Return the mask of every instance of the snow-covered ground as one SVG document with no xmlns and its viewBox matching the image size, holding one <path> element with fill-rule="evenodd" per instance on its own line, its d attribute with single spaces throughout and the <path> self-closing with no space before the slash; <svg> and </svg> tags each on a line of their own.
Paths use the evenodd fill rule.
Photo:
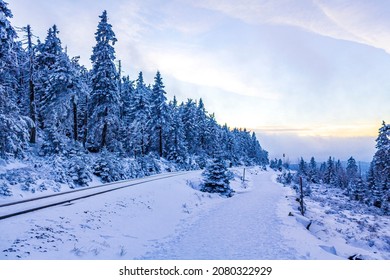
<svg viewBox="0 0 390 280">
<path fill-rule="evenodd" d="M 0 221 L 1 238 L 0 243 L 0 259 L 346 259 L 356 253 L 374 259 L 390 259 L 389 238 L 389 224 L 385 217 L 365 217 L 367 221 L 375 218 L 381 229 L 375 236 L 374 245 L 370 247 L 358 242 L 352 242 L 345 235 L 351 232 L 358 237 L 363 233 L 359 227 L 353 228 L 354 223 L 359 223 L 361 215 L 342 224 L 350 230 L 340 230 L 336 223 L 343 223 L 344 217 L 353 217 L 348 213 L 335 211 L 327 213 L 318 201 L 307 201 L 309 219 L 315 219 L 307 231 L 305 226 L 308 220 L 298 214 L 294 191 L 275 182 L 276 173 L 252 168 L 246 172 L 248 181 L 241 183 L 242 167 L 233 170 L 236 175 L 232 185 L 236 192 L 233 197 L 227 198 L 214 194 L 203 193 L 197 190 L 201 179 L 201 171 L 189 173 L 184 175 L 138 185 L 71 203 L 22 215 Z"/>
<path fill-rule="evenodd" d="M 306 210 L 305 216 L 310 219 L 311 223 L 309 227 L 310 232 L 322 241 L 326 242 L 330 251 L 344 258 L 373 259 L 383 259 L 390 260 L 390 216 L 379 215 L 379 209 L 375 207 L 366 205 L 349 199 L 340 188 L 315 184 L 311 186 L 311 193 L 310 198 L 305 198 Z"/>
</svg>

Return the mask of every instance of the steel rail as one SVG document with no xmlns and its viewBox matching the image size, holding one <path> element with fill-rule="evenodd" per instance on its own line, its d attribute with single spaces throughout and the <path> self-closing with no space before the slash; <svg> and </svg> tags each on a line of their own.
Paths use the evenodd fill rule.
<svg viewBox="0 0 390 280">
<path fill-rule="evenodd" d="M 2 220 L 24 214 L 43 209 L 60 205 L 72 202 L 78 200 L 102 194 L 126 188 L 131 186 L 138 185 L 150 182 L 164 179 L 179 176 L 184 175 L 188 172 L 176 172 L 180 174 L 170 174 L 166 176 L 159 176 L 156 178 L 142 178 L 141 181 L 135 182 L 121 186 L 88 194 L 75 197 L 69 198 L 64 197 L 64 199 L 60 201 L 30 208 L 3 215 L 0 216 L 0 220 Z M 126 180 L 125 180 L 97 186 L 84 189 L 80 189 L 52 195 L 48 195 L 43 197 L 34 198 L 1 205 L 0 207 L 12 206 L 18 204 L 31 202 L 37 200 L 48 199 L 56 196 L 70 194 L 75 193 L 81 191 L 85 191 L 97 188 L 101 188 L 106 186 L 115 184 L 126 183 Z M 139 179 L 127 180 L 128 181 L 134 181 Z"/>
</svg>

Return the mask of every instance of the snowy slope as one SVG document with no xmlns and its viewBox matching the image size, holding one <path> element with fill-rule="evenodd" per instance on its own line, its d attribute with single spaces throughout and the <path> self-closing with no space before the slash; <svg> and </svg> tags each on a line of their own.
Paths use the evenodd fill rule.
<svg viewBox="0 0 390 280">
<path fill-rule="evenodd" d="M 347 255 L 354 252 L 361 253 L 363 249 L 354 247 L 350 244 L 339 247 L 340 241 L 333 245 L 332 234 L 327 234 L 331 238 L 321 240 L 304 226 L 304 218 L 300 219 L 295 210 L 294 194 L 291 189 L 283 187 L 275 182 L 276 174 L 254 168 L 247 172 L 248 181 L 243 184 L 239 179 L 242 169 L 235 169 L 236 179 L 231 183 L 237 193 L 230 199 L 215 194 L 204 193 L 197 190 L 201 176 L 199 172 L 152 182 L 75 202 L 71 204 L 43 210 L 0 221 L 2 236 L 0 240 L 0 259 L 346 259 Z M 385 252 L 379 258 L 387 258 L 390 254 Z M 295 216 L 288 216 L 291 211 Z"/>
</svg>

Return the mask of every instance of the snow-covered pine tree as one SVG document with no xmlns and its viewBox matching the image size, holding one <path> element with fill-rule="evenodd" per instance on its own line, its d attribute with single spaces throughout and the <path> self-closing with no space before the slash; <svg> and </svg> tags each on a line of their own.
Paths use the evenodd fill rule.
<svg viewBox="0 0 390 280">
<path fill-rule="evenodd" d="M 160 72 L 158 71 L 154 79 L 154 84 L 152 89 L 151 104 L 151 117 L 152 139 L 152 146 L 156 152 L 158 152 L 160 157 L 167 154 L 166 145 L 165 141 L 168 137 L 169 117 L 170 119 L 168 108 L 167 100 L 165 91 L 164 86 Z"/>
<path fill-rule="evenodd" d="M 259 145 L 257 144 L 259 144 L 257 140 L 256 136 L 254 132 L 252 132 L 251 137 L 251 143 L 249 149 L 249 156 L 251 160 L 252 160 L 254 164 L 261 164 L 257 162 L 258 147 Z"/>
<path fill-rule="evenodd" d="M 276 157 L 275 159 L 271 159 L 270 162 L 270 168 L 276 171 L 278 167 L 277 168 L 278 164 L 278 161 Z"/>
<path fill-rule="evenodd" d="M 347 162 L 346 173 L 348 180 L 348 181 L 352 181 L 355 180 L 358 175 L 358 167 L 356 163 L 356 160 L 351 156 L 348 160 Z"/>
<path fill-rule="evenodd" d="M 208 150 L 207 146 L 209 141 L 214 137 L 215 137 L 215 134 L 212 134 L 213 127 L 210 121 L 210 125 L 209 126 L 209 121 L 205 107 L 202 98 L 200 98 L 197 107 L 195 114 L 195 119 L 198 126 L 198 149 L 196 152 L 203 157 L 204 157 Z M 210 154 L 214 152 L 212 147 L 209 151 L 211 153 Z"/>
<path fill-rule="evenodd" d="M 239 129 L 235 128 L 234 130 L 233 128 L 233 133 L 235 141 L 234 149 L 234 153 L 237 159 L 237 163 L 235 164 L 241 164 L 248 165 L 252 164 L 250 162 L 249 153 L 251 145 L 251 138 L 248 131 L 245 129 Z"/>
<path fill-rule="evenodd" d="M 92 90 L 89 102 L 89 112 L 88 133 L 87 148 L 91 151 L 96 152 L 100 151 L 103 147 L 107 147 L 108 151 L 113 151 L 117 149 L 117 139 L 120 122 L 120 102 L 117 79 L 118 74 L 114 63 L 115 57 L 115 51 L 113 47 L 117 40 L 110 24 L 108 23 L 107 12 L 103 11 L 95 34 L 96 44 L 93 48 L 93 53 L 91 57 L 92 64 L 91 77 L 92 81 L 91 84 Z"/>
<path fill-rule="evenodd" d="M 298 176 L 306 177 L 308 174 L 308 169 L 306 161 L 305 161 L 302 156 L 298 164 L 298 173 L 297 171 Z"/>
<path fill-rule="evenodd" d="M 229 176 L 227 168 L 223 159 L 221 155 L 219 155 L 213 159 L 212 163 L 208 165 L 202 174 L 204 179 L 203 185 L 202 186 L 201 191 L 205 192 L 214 193 L 218 193 L 224 196 L 231 197 L 234 192 L 230 187 Z"/>
<path fill-rule="evenodd" d="M 337 160 L 336 164 L 335 162 L 335 171 L 336 179 L 333 185 L 340 188 L 346 189 L 348 185 L 348 183 L 346 173 L 344 168 L 340 160 Z M 348 190 L 347 191 L 348 193 Z"/>
<path fill-rule="evenodd" d="M 37 138 L 36 121 L 37 117 L 36 108 L 35 83 L 35 70 L 37 66 L 36 61 L 36 50 L 35 46 L 33 42 L 34 34 L 33 36 L 31 28 L 29 25 L 21 30 L 26 33 L 21 41 L 17 42 L 19 49 L 17 50 L 18 72 L 17 80 L 19 85 L 17 91 L 17 98 L 18 96 L 17 104 L 22 115 L 27 116 L 31 119 L 30 136 L 29 142 L 33 144 L 36 143 Z"/>
<path fill-rule="evenodd" d="M 226 124 L 222 127 L 221 132 L 221 140 L 220 145 L 222 146 L 222 150 L 223 156 L 225 159 L 230 161 L 230 165 L 234 164 L 233 163 L 234 153 L 234 137 L 232 133 L 227 124 Z"/>
<path fill-rule="evenodd" d="M 326 168 L 324 171 L 324 175 L 323 180 L 325 184 L 327 184 L 334 185 L 336 181 L 336 174 L 334 161 L 330 156 L 328 160 L 326 163 Z"/>
<path fill-rule="evenodd" d="M 132 121 L 130 125 L 131 143 L 134 157 L 142 156 L 146 155 L 150 150 L 151 126 L 151 109 L 150 102 L 151 90 L 147 88 L 144 82 L 142 72 L 140 72 L 138 77 L 137 82 L 136 88 L 134 93 L 133 102 L 131 109 L 131 119 Z"/>
<path fill-rule="evenodd" d="M 350 185 L 350 195 L 352 199 L 362 202 L 366 199 L 366 187 L 365 183 L 360 175 L 357 175 L 357 176 L 354 180 L 349 183 Z"/>
<path fill-rule="evenodd" d="M 232 148 L 233 148 L 231 153 L 232 157 L 232 163 L 235 165 L 239 165 L 243 163 L 239 160 L 241 160 L 240 147 L 241 143 L 240 130 L 237 128 L 235 128 L 231 130 L 232 144 L 233 145 Z"/>
<path fill-rule="evenodd" d="M 0 157 L 6 158 L 10 156 L 22 156 L 29 140 L 29 129 L 33 126 L 30 118 L 21 116 L 19 109 L 16 103 L 18 99 L 16 95 L 18 84 L 17 80 L 18 64 L 15 41 L 17 35 L 9 20 L 12 16 L 11 12 L 4 1 L 0 0 Z"/>
<path fill-rule="evenodd" d="M 319 183 L 319 176 L 318 171 L 317 164 L 314 157 L 311 157 L 308 167 L 308 181 L 312 183 Z"/>
<path fill-rule="evenodd" d="M 198 153 L 199 149 L 199 127 L 197 115 L 197 106 L 193 99 L 188 99 L 186 103 L 181 105 L 182 109 L 182 120 L 184 127 L 184 131 L 188 149 L 189 154 L 193 155 Z"/>
<path fill-rule="evenodd" d="M 283 164 L 282 159 L 278 159 L 277 164 L 277 168 L 280 172 L 282 170 Z"/>
<path fill-rule="evenodd" d="M 353 189 L 357 187 L 358 171 L 358 167 L 354 158 L 352 156 L 348 159 L 346 169 L 346 177 L 348 189 L 348 193 L 353 197 L 355 197 L 355 195 L 356 191 Z"/>
<path fill-rule="evenodd" d="M 28 64 L 29 96 L 29 115 L 31 119 L 33 124 L 30 131 L 30 143 L 36 143 L 37 137 L 36 124 L 37 118 L 35 88 L 35 84 L 34 80 L 35 76 L 35 49 L 32 42 L 32 37 L 33 37 L 30 25 L 27 25 L 26 29 L 27 35 L 27 45 L 28 61 L 27 66 Z"/>
<path fill-rule="evenodd" d="M 201 152 L 201 153 L 209 156 L 210 157 L 215 157 L 217 152 L 221 149 L 221 143 L 222 133 L 221 128 L 218 124 L 213 113 L 208 116 L 206 116 L 206 120 L 204 130 L 203 128 L 204 133 L 203 135 L 205 143 L 203 144 L 203 148 Z"/>
<path fill-rule="evenodd" d="M 130 80 L 129 76 L 124 76 L 126 77 L 122 77 L 121 90 L 121 118 L 120 137 L 122 145 L 122 148 L 126 155 L 133 155 L 132 138 L 132 134 L 130 133 L 131 129 L 131 125 L 133 120 L 132 112 L 132 108 L 134 100 L 134 93 L 135 91 L 134 86 L 134 82 Z"/>
<path fill-rule="evenodd" d="M 126 122 L 126 118 L 128 121 L 131 115 L 131 108 L 133 101 L 135 88 L 134 90 L 134 81 L 131 81 L 129 76 L 124 76 L 123 78 L 122 76 L 121 89 L 121 96 L 120 94 L 121 103 L 120 101 L 121 107 L 121 120 Z"/>
<path fill-rule="evenodd" d="M 43 101 L 45 106 L 41 108 L 41 114 L 45 122 L 45 126 L 44 130 L 47 143 L 44 144 L 44 148 L 45 152 L 51 152 L 58 153 L 62 151 L 65 146 L 65 143 L 71 139 L 77 142 L 78 138 L 78 119 L 77 104 L 78 96 L 82 91 L 82 80 L 81 82 L 73 64 L 66 53 L 61 53 L 57 58 L 50 72 L 48 79 L 49 83 L 47 86 Z"/>
<path fill-rule="evenodd" d="M 169 106 L 171 114 L 171 119 L 169 129 L 169 136 L 167 145 L 168 153 L 167 158 L 178 163 L 183 164 L 188 157 L 188 151 L 185 139 L 184 128 L 181 111 L 182 107 L 177 106 L 177 101 L 175 95 L 173 101 L 169 103 Z"/>
<path fill-rule="evenodd" d="M 379 177 L 376 173 L 377 171 L 375 168 L 375 163 L 373 160 L 370 165 L 369 169 L 367 173 L 367 181 L 366 179 L 367 184 L 367 188 L 369 193 L 369 197 L 367 201 L 370 204 L 375 206 L 379 208 L 381 207 L 382 199 L 382 192 L 380 187 L 380 183 L 378 186 L 376 179 Z"/>
<path fill-rule="evenodd" d="M 44 129 L 46 125 L 45 121 L 46 121 L 48 116 L 42 116 L 45 114 L 42 110 L 47 106 L 47 102 L 46 93 L 47 88 L 50 84 L 49 76 L 53 73 L 53 68 L 63 52 L 61 41 L 58 36 L 59 32 L 56 25 L 52 25 L 54 26 L 48 29 L 47 35 L 43 43 L 38 40 L 38 43 L 36 47 L 37 52 L 36 59 L 36 64 L 35 79 L 34 87 L 36 95 L 37 124 L 40 129 Z"/>
<path fill-rule="evenodd" d="M 82 143 L 84 148 L 87 139 L 88 109 L 88 104 L 90 88 L 90 84 L 89 73 L 87 69 L 83 66 L 79 64 L 79 57 L 75 57 L 71 59 L 72 72 L 75 76 L 75 89 L 73 89 L 74 95 L 72 95 L 72 104 L 73 126 L 73 135 L 74 139 Z"/>
<path fill-rule="evenodd" d="M 376 148 L 377 150 L 373 158 L 372 165 L 373 165 L 374 185 L 372 188 L 374 201 L 374 205 L 380 208 L 384 205 L 386 205 L 386 208 L 390 200 L 390 125 L 383 121 L 382 126 L 379 130 L 379 134 L 376 140 Z"/>
<path fill-rule="evenodd" d="M 251 150 L 255 154 L 251 155 L 251 156 L 255 164 L 260 165 L 264 168 L 269 163 L 268 158 L 268 152 L 262 149 L 262 148 L 258 140 L 257 139 L 255 132 L 253 132 L 252 135 L 251 139 L 252 145 Z"/>
</svg>

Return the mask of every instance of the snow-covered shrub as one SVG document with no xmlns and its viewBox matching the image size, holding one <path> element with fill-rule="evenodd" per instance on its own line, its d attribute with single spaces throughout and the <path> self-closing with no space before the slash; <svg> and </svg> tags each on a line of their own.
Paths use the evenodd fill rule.
<svg viewBox="0 0 390 280">
<path fill-rule="evenodd" d="M 141 178 L 145 176 L 145 174 L 141 166 L 137 160 L 130 158 L 126 158 L 128 159 L 123 159 L 121 163 L 123 167 L 123 169 L 122 169 L 126 179 L 137 178 Z"/>
<path fill-rule="evenodd" d="M 15 113 L 5 114 L 1 110 L 0 115 L 0 157 L 5 159 L 14 157 L 19 158 L 23 158 L 24 153 L 28 145 L 29 133 L 29 129 L 31 128 L 32 124 L 31 120 L 27 117 L 22 117 Z M 4 102 L 1 97 L 6 96 L 2 91 L 3 87 L 0 84 L 0 103 Z M 2 109 L 4 109 L 2 104 Z"/>
<path fill-rule="evenodd" d="M 50 189 L 54 191 L 55 192 L 59 192 L 61 188 L 61 185 L 57 182 L 55 182 L 51 180 L 44 180 L 43 182 L 39 184 L 38 189 L 40 191 L 44 191 Z"/>
<path fill-rule="evenodd" d="M 4 174 L 0 174 L 0 179 L 2 178 L 6 179 L 9 183 L 11 185 L 15 185 L 19 183 L 23 183 L 27 181 L 28 180 L 35 180 L 35 175 L 34 177 L 31 173 L 31 170 L 26 169 L 22 168 L 24 169 L 13 169 L 9 170 Z"/>
<path fill-rule="evenodd" d="M 0 196 L 12 196 L 12 192 L 9 186 L 4 182 L 0 184 Z"/>
<path fill-rule="evenodd" d="M 195 157 L 195 161 L 197 165 L 200 169 L 204 169 L 207 165 L 208 163 L 206 159 L 208 157 L 205 155 L 201 155 L 197 157 Z"/>
<path fill-rule="evenodd" d="M 86 158 L 81 156 L 75 156 L 69 160 L 67 173 L 68 175 L 72 180 L 75 185 L 82 186 L 87 186 L 90 181 L 92 180 L 90 174 L 89 168 L 87 163 L 86 162 Z"/>
<path fill-rule="evenodd" d="M 66 158 L 57 156 L 53 156 L 49 158 L 50 162 L 50 179 L 54 180 L 55 182 L 64 183 L 68 183 L 69 179 L 69 178 L 66 173 L 67 166 L 66 165 Z"/>
<path fill-rule="evenodd" d="M 188 171 L 191 170 L 199 170 L 200 168 L 197 162 L 197 158 L 195 156 L 191 156 L 187 158 L 185 163 L 184 165 L 184 169 Z"/>
<path fill-rule="evenodd" d="M 123 171 L 123 167 L 120 162 L 115 156 L 115 155 L 111 153 L 106 150 L 103 150 L 93 165 L 92 169 L 94 174 L 99 177 L 100 177 L 103 183 L 106 183 L 120 180 L 125 178 L 125 175 Z"/>
<path fill-rule="evenodd" d="M 145 156 L 144 156 L 137 158 L 137 161 L 141 167 L 145 175 L 147 176 L 159 173 L 160 172 L 160 168 L 157 162 L 153 156 L 154 155 L 147 155 Z"/>
<path fill-rule="evenodd" d="M 277 178 L 277 182 L 278 182 L 284 185 L 288 185 L 292 183 L 293 177 L 290 171 L 286 172 L 284 170 L 283 174 L 279 174 Z"/>
<path fill-rule="evenodd" d="M 185 158 L 178 153 L 176 149 L 170 149 L 172 150 L 168 153 L 167 158 L 170 161 L 175 163 L 180 166 L 185 166 Z"/>
<path fill-rule="evenodd" d="M 33 178 L 28 178 L 22 183 L 21 184 L 21 190 L 30 192 L 35 193 L 36 189 L 35 188 L 35 182 Z"/>
<path fill-rule="evenodd" d="M 204 182 L 202 186 L 201 191 L 205 192 L 214 193 L 219 193 L 225 196 L 230 197 L 233 195 L 234 191 L 230 188 L 228 171 L 223 160 L 220 158 L 215 158 L 212 163 L 208 165 L 204 172 L 201 174 L 204 178 Z"/>
</svg>

